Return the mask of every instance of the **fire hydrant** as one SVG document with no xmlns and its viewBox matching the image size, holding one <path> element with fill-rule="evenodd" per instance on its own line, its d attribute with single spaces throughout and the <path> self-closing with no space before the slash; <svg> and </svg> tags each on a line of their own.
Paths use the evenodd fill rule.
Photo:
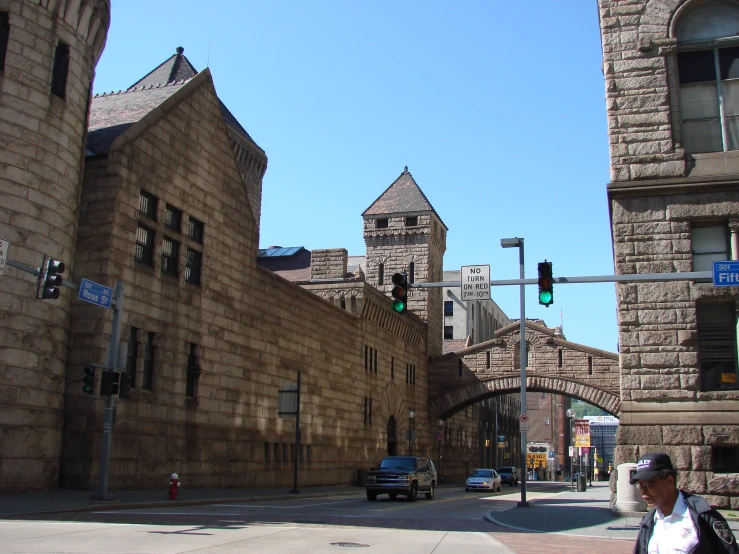
<svg viewBox="0 0 739 554">
<path fill-rule="evenodd" d="M 178 496 L 178 491 L 181 484 L 179 480 L 179 477 L 177 473 L 172 473 L 170 478 L 169 495 L 169 500 L 177 500 Z"/>
</svg>

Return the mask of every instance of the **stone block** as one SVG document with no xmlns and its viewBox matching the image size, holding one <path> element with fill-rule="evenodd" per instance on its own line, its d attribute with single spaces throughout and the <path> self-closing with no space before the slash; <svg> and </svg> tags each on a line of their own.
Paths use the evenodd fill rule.
<svg viewBox="0 0 739 554">
<path fill-rule="evenodd" d="M 627 445 L 658 444 L 662 442 L 662 432 L 660 428 L 655 426 L 624 426 L 619 428 L 617 440 L 618 444 Z"/>
<path fill-rule="evenodd" d="M 675 367 L 679 364 L 678 354 L 675 352 L 644 352 L 640 356 L 642 367 L 647 368 L 670 368 Z M 669 381 L 665 381 L 666 385 Z M 673 385 L 677 386 L 677 382 Z M 645 386 L 647 385 L 643 382 Z"/>
<path fill-rule="evenodd" d="M 739 444 L 739 426 L 732 426 L 728 425 L 724 426 L 712 425 L 707 425 L 703 427 L 703 432 L 705 439 L 705 444 L 715 446 L 728 445 L 735 445 Z"/>
<path fill-rule="evenodd" d="M 677 482 L 678 489 L 679 488 L 693 494 L 704 494 L 708 490 L 706 487 L 706 473 L 701 471 L 678 471 Z"/>
<path fill-rule="evenodd" d="M 667 426 L 662 429 L 663 442 L 667 445 L 699 445 L 703 444 L 703 438 L 701 426 L 675 425 L 672 426 Z"/>
<path fill-rule="evenodd" d="M 702 495 L 705 500 L 712 506 L 716 508 L 723 509 L 730 507 L 730 501 L 729 497 L 725 496 L 713 495 Z"/>
<path fill-rule="evenodd" d="M 692 464 L 692 468 L 696 471 L 706 471 L 712 469 L 712 448 L 705 446 L 691 446 Z"/>
</svg>

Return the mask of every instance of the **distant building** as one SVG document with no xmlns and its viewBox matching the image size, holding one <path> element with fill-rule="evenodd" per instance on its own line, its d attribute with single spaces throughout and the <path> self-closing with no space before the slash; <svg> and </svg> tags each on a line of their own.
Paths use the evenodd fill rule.
<svg viewBox="0 0 739 554">
<path fill-rule="evenodd" d="M 491 339 L 497 330 L 511 323 L 510 319 L 493 300 L 461 301 L 461 287 L 443 287 L 444 309 L 444 325 L 443 329 L 444 347 L 445 352 L 480 343 Z M 445 283 L 460 280 L 460 270 L 451 270 L 443 272 L 443 279 Z"/>
</svg>

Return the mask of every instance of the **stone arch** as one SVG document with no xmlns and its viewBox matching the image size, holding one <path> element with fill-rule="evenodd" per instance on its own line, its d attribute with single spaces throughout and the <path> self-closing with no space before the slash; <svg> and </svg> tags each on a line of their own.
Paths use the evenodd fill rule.
<svg viewBox="0 0 739 554">
<path fill-rule="evenodd" d="M 685 15 L 689 15 L 693 10 L 698 8 L 702 5 L 715 3 L 716 5 L 721 4 L 734 7 L 735 9 L 739 10 L 739 3 L 733 0 L 688 0 L 675 8 L 672 13 L 668 23 L 668 29 L 669 37 L 675 39 L 679 38 L 677 33 L 678 27 L 683 21 Z M 730 34 L 726 36 L 734 36 Z"/>
<path fill-rule="evenodd" d="M 432 399 L 429 404 L 429 417 L 433 420 L 437 418 L 445 419 L 466 406 L 471 405 L 491 396 L 520 391 L 520 374 L 508 374 L 501 376 L 482 377 L 478 380 L 445 392 Z M 617 416 L 620 409 L 620 397 L 612 392 L 593 385 L 570 379 L 554 376 L 527 375 L 526 383 L 527 391 L 541 391 L 559 394 L 580 399 Z"/>
</svg>

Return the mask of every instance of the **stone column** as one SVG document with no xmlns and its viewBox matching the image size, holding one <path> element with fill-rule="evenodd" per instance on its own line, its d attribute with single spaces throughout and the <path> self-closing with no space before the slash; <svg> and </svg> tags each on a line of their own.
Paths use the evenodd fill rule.
<svg viewBox="0 0 739 554">
<path fill-rule="evenodd" d="M 731 260 L 739 260 L 739 219 L 730 219 L 729 222 L 729 227 L 731 234 L 730 240 L 731 248 Z"/>
</svg>

